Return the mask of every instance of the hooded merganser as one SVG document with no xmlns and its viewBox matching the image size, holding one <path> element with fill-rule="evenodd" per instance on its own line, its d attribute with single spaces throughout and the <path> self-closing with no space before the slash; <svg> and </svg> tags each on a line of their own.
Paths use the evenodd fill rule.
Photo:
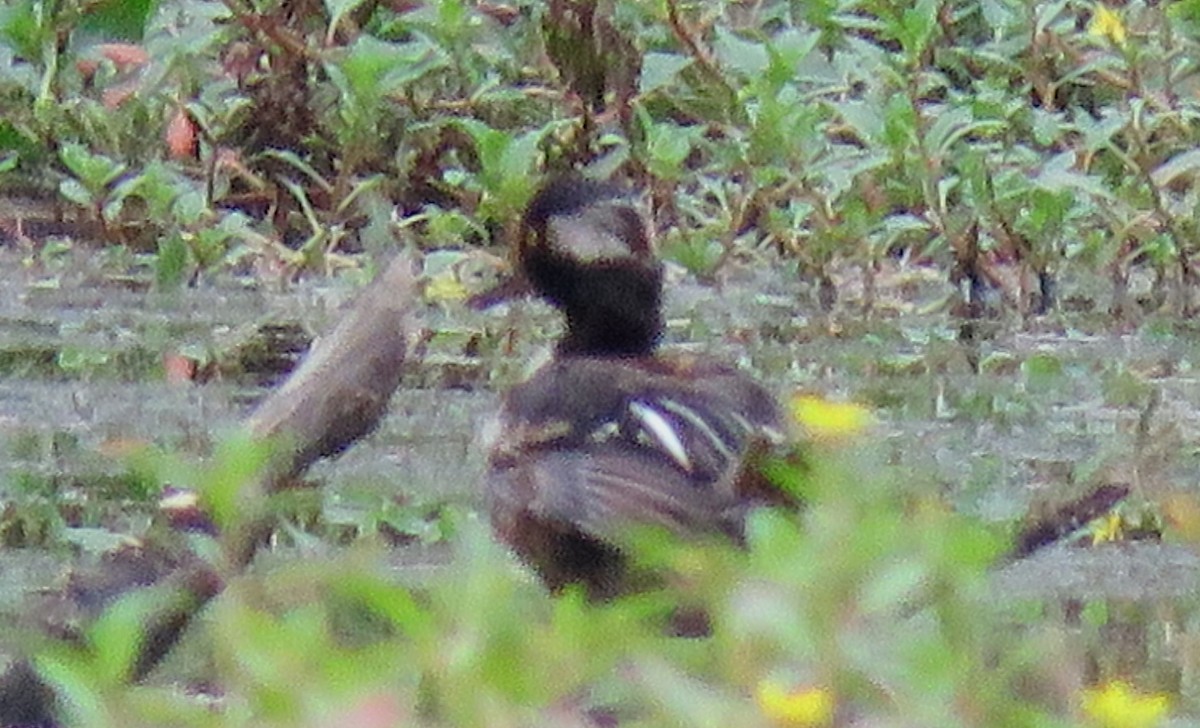
<svg viewBox="0 0 1200 728">
<path fill-rule="evenodd" d="M 566 315 L 566 329 L 553 360 L 508 393 L 501 411 L 485 484 L 493 527 L 499 538 L 537 571 L 551 590 L 580 583 L 591 598 L 603 599 L 628 590 L 631 584 L 621 540 L 632 525 L 659 526 L 680 535 L 722 534 L 740 543 L 746 512 L 757 504 L 791 502 L 747 466 L 748 453 L 762 444 L 779 442 L 788 427 L 775 400 L 761 385 L 726 365 L 684 357 L 655 355 L 662 330 L 663 266 L 654 256 L 644 221 L 619 187 L 575 177 L 550 180 L 527 207 L 517 254 L 520 268 L 530 287 Z"/>
</svg>

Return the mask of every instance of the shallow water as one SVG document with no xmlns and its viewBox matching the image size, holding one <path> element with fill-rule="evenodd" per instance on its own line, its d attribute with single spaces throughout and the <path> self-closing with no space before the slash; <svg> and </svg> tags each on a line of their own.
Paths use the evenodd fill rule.
<svg viewBox="0 0 1200 728">
<path fill-rule="evenodd" d="M 906 475 L 910 488 L 934 495 L 985 521 L 1013 523 L 1038 503 L 1070 499 L 1105 481 L 1129 484 L 1138 503 L 1200 483 L 1200 458 L 1193 443 L 1200 439 L 1200 339 L 1174 321 L 1117 334 L 1078 319 L 985 322 L 988 334 L 969 346 L 959 342 L 959 324 L 936 306 L 949 289 L 923 270 L 899 271 L 911 280 L 904 293 L 884 298 L 869 322 L 856 313 L 852 301 L 829 317 L 814 308 L 811 291 L 784 268 L 732 276 L 720 290 L 681 280 L 669 286 L 667 344 L 735 361 L 783 395 L 798 388 L 869 403 L 879 420 L 872 440 L 883 461 Z M 106 274 L 102 264 L 80 252 L 56 268 L 24 267 L 13 253 L 0 251 L 0 265 L 13 272 L 0 288 L 0 538 L 10 536 L 13 513 L 44 514 L 69 503 L 66 542 L 103 545 L 102 533 L 135 532 L 149 520 L 154 498 L 116 491 L 130 469 L 122 453 L 141 443 L 202 457 L 266 395 L 270 373 L 220 370 L 206 384 L 168 382 L 163 374 L 164 355 L 222 362 L 270 323 L 313 333 L 326 329 L 356 288 L 350 281 L 308 282 L 274 293 L 229 278 L 168 295 L 140 292 Z M 480 313 L 433 305 L 421 312 L 421 323 L 436 333 L 423 360 L 407 363 L 405 382 L 380 429 L 335 461 L 318 463 L 308 475 L 320 489 L 326 526 L 355 532 L 395 503 L 416 513 L 446 505 L 477 511 L 483 460 L 477 434 L 503 391 L 545 357 L 558 325 L 552 312 L 532 302 Z M 1094 548 L 1054 547 L 996 570 L 994 593 L 1014 601 L 1108 600 L 1189 605 L 1200 592 L 1200 557 L 1189 545 L 1123 544 Z M 23 548 L 0 548 L 0 619 L 16 618 L 25 597 L 57 582 L 72 560 L 72 547 L 52 531 L 43 544 L 29 537 Z M 447 559 L 442 545 L 423 545 L 419 517 L 412 527 L 419 545 L 395 550 L 389 559 L 399 580 L 415 583 L 437 578 Z M 510 354 L 493 341 L 514 327 L 518 333 Z M 484 341 L 479 356 L 465 356 L 463 346 L 474 336 Z M 283 546 L 267 557 L 286 561 L 299 553 Z M 14 646 L 0 641 L 0 655 Z"/>
<path fill-rule="evenodd" d="M 1147 396 L 1136 390 L 1121 402 L 1120 379 L 1127 372 L 1162 392 L 1151 422 L 1157 441 L 1184 443 L 1200 438 L 1200 336 L 1164 334 L 1091 332 L 1074 320 L 992 321 L 992 335 L 968 347 L 958 342 L 959 324 L 937 309 L 949 290 L 934 271 L 919 268 L 894 270 L 869 323 L 854 314 L 854 270 L 844 274 L 845 308 L 828 317 L 815 309 L 811 290 L 784 267 L 732 269 L 720 288 L 696 284 L 675 271 L 668 289 L 668 345 L 718 356 L 754 371 L 781 394 L 799 388 L 873 404 L 879 420 L 878 441 L 891 451 L 891 463 L 918 473 L 959 508 L 991 520 L 1011 520 L 1028 510 L 1031 501 L 1081 487 L 1114 462 L 1136 467 L 1145 487 L 1200 479 L 1200 460 L 1183 451 L 1148 454 L 1135 437 Z M 0 497 L 18 496 L 15 475 L 64 473 L 121 472 L 120 443 L 140 442 L 202 454 L 265 395 L 265 377 L 253 372 L 220 374 L 204 385 L 164 381 L 162 358 L 177 355 L 220 361 L 268 324 L 285 324 L 314 334 L 328 327 L 357 286 L 345 280 L 305 282 L 278 293 L 231 278 L 168 294 L 148 293 L 100 254 L 80 250 L 56 261 L 34 265 L 12 252 L 0 253 L 0 264 L 14 273 L 0 289 L 0 433 L 0 452 L 6 453 Z M 311 473 L 338 505 L 340 492 L 408 495 L 410 499 L 476 504 L 482 461 L 476 437 L 482 421 L 496 407 L 496 393 L 526 374 L 547 349 L 558 322 L 543 305 L 517 304 L 482 313 L 432 305 L 421 313 L 421 323 L 438 333 L 422 361 L 413 363 L 381 429 L 335 462 L 319 463 Z M 519 332 L 512 355 L 487 347 L 475 358 L 462 355 L 462 342 L 472 336 L 489 337 L 512 327 Z"/>
</svg>

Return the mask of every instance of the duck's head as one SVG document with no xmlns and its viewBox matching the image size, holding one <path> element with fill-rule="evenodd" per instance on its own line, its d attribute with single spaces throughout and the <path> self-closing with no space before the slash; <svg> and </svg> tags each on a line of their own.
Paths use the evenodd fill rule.
<svg viewBox="0 0 1200 728">
<path fill-rule="evenodd" d="M 573 175 L 550 178 L 526 207 L 516 251 L 519 269 L 529 288 L 565 313 L 567 329 L 558 346 L 563 354 L 624 357 L 650 354 L 661 336 L 662 266 L 655 256 L 644 219 L 625 191 L 618 186 Z"/>
<path fill-rule="evenodd" d="M 524 214 L 518 253 L 523 264 L 544 255 L 556 255 L 582 265 L 619 262 L 646 267 L 657 267 L 644 219 L 625 191 L 613 184 L 571 175 L 549 179 L 529 203 Z"/>
</svg>

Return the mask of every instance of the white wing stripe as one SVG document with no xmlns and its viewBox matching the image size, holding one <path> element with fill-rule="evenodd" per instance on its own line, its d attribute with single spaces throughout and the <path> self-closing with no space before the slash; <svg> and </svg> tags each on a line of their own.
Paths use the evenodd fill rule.
<svg viewBox="0 0 1200 728">
<path fill-rule="evenodd" d="M 646 431 L 654 437 L 658 443 L 684 470 L 691 472 L 693 467 L 685 447 L 674 427 L 664 416 L 652 407 L 641 402 L 633 401 L 629 403 L 629 410 L 640 420 Z"/>
<path fill-rule="evenodd" d="M 732 460 L 735 456 L 728 444 L 704 417 L 685 405 L 670 399 L 664 398 L 658 401 L 663 408 L 685 420 L 708 438 L 718 452 L 727 460 Z M 734 411 L 733 416 L 741 421 L 742 425 L 749 431 L 749 424 Z"/>
</svg>

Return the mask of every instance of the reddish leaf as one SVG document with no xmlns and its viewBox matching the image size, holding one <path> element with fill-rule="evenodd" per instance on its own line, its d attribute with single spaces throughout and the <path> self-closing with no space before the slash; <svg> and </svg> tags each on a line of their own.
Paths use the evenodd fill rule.
<svg viewBox="0 0 1200 728">
<path fill-rule="evenodd" d="M 133 83 L 124 83 L 104 90 L 101 97 L 102 103 L 106 109 L 114 110 L 123 104 L 137 92 L 138 88 L 137 84 Z"/>
<path fill-rule="evenodd" d="M 171 158 L 176 160 L 193 159 L 197 157 L 197 131 L 194 123 L 183 108 L 178 108 L 172 116 L 166 129 L 165 138 Z"/>
<path fill-rule="evenodd" d="M 97 48 L 101 55 L 114 63 L 120 71 L 126 71 L 146 64 L 149 59 L 147 52 L 140 46 L 122 43 L 99 44 Z"/>
<path fill-rule="evenodd" d="M 168 354 L 163 355 L 163 363 L 166 381 L 171 384 L 188 384 L 194 379 L 197 368 L 197 362 L 192 358 L 177 354 Z"/>
<path fill-rule="evenodd" d="M 407 723 L 407 715 L 398 697 L 389 693 L 377 693 L 362 698 L 337 720 L 331 725 L 344 726 L 356 726 L 360 728 L 390 728 Z"/>
<path fill-rule="evenodd" d="M 93 59 L 79 59 L 76 63 L 77 72 L 86 80 L 90 80 L 95 74 L 99 66 L 99 62 Z"/>
</svg>

